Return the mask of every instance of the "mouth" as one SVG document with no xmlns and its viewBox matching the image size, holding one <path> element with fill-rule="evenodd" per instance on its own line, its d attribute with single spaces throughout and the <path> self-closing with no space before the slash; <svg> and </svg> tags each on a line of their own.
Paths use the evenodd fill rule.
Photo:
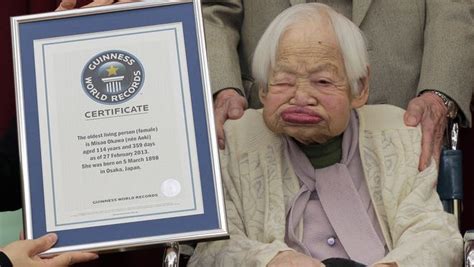
<svg viewBox="0 0 474 267">
<path fill-rule="evenodd" d="M 297 124 L 316 124 L 323 120 L 323 118 L 315 112 L 307 108 L 299 107 L 291 107 L 286 109 L 281 113 L 281 117 L 283 121 L 290 123 Z"/>
</svg>

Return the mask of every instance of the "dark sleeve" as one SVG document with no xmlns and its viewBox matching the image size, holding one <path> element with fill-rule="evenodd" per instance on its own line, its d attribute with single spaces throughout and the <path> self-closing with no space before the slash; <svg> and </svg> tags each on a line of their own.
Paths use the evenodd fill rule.
<svg viewBox="0 0 474 267">
<path fill-rule="evenodd" d="M 337 258 L 329 258 L 322 261 L 322 263 L 327 267 L 365 267 L 365 265 L 349 259 Z"/>
<path fill-rule="evenodd" d="M 22 205 L 21 196 L 21 184 L 18 147 L 16 120 L 8 130 L 5 135 L 0 138 L 0 211 L 11 211 L 20 209 Z"/>
<path fill-rule="evenodd" d="M 6 254 L 0 251 L 0 267 L 13 267 L 13 266 L 10 260 Z"/>
</svg>

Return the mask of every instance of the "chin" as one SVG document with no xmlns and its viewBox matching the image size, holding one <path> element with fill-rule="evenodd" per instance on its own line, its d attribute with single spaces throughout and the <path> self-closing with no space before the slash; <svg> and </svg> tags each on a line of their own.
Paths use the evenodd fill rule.
<svg viewBox="0 0 474 267">
<path fill-rule="evenodd" d="M 324 143 L 331 139 L 332 137 L 326 135 L 321 133 L 322 132 L 317 132 L 311 131 L 306 128 L 302 128 L 304 129 L 300 129 L 291 131 L 286 131 L 283 133 L 295 139 L 304 144 L 323 143 Z"/>
</svg>

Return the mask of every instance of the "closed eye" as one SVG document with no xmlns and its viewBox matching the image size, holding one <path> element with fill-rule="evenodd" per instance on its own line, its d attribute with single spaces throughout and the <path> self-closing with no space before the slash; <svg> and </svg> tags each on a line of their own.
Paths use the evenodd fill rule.
<svg viewBox="0 0 474 267">
<path fill-rule="evenodd" d="M 272 86 L 290 86 L 294 85 L 292 83 L 284 82 L 277 82 L 279 83 L 275 83 L 269 84 Z"/>
<path fill-rule="evenodd" d="M 322 79 L 318 79 L 320 80 L 317 80 L 313 83 L 316 83 L 318 85 L 327 86 L 332 84 L 332 82 L 328 80 Z"/>
</svg>

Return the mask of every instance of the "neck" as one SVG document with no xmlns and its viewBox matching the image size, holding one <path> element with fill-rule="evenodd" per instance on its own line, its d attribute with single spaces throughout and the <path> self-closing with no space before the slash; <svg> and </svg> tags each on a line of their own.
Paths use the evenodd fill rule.
<svg viewBox="0 0 474 267">
<path fill-rule="evenodd" d="M 304 144 L 297 141 L 298 146 L 307 157 L 315 169 L 324 168 L 334 164 L 339 163 L 342 157 L 342 140 L 343 134 L 333 138 L 322 144 Z"/>
</svg>

